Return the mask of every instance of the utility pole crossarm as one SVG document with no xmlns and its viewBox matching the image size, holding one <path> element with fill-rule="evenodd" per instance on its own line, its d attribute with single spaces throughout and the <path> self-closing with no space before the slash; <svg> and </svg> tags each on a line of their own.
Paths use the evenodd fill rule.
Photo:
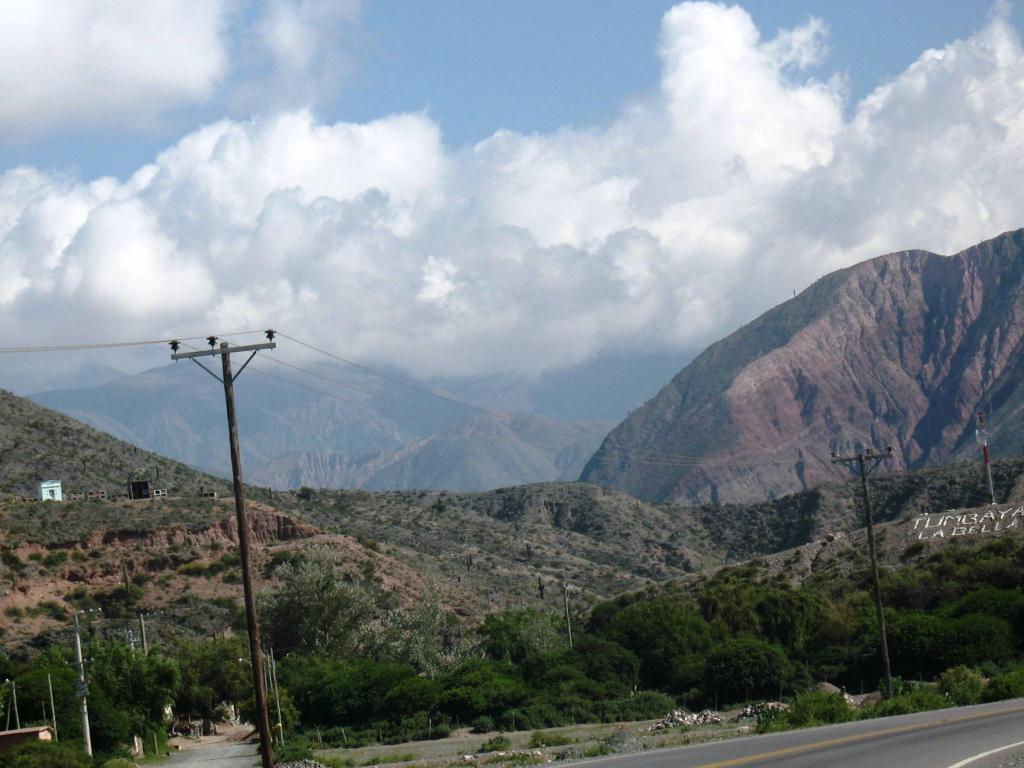
<svg viewBox="0 0 1024 768">
<path fill-rule="evenodd" d="M 226 348 L 217 348 L 206 350 L 201 350 L 190 352 L 176 352 L 171 355 L 172 360 L 188 359 L 207 356 L 221 355 L 227 353 L 267 350 L 276 348 L 276 342 L 237 346 L 230 346 Z"/>
</svg>

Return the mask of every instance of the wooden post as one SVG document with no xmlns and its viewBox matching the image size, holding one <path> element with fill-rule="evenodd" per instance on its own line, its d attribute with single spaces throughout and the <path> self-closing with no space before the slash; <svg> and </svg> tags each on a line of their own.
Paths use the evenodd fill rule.
<svg viewBox="0 0 1024 768">
<path fill-rule="evenodd" d="M 49 696 L 51 713 L 52 725 L 54 732 L 54 739 L 55 741 L 59 740 L 58 737 L 57 725 L 53 694 L 51 675 L 48 671 L 47 677 Z"/>
<path fill-rule="evenodd" d="M 873 520 L 873 515 L 870 503 L 867 480 L 868 474 L 864 451 L 858 454 L 858 463 L 861 480 L 866 521 L 876 614 L 878 627 L 880 651 L 882 658 L 886 698 L 893 695 L 891 668 L 887 638 L 887 634 L 877 560 Z"/>
<path fill-rule="evenodd" d="M 247 520 L 237 422 L 233 388 L 234 378 L 242 372 L 259 350 L 275 349 L 274 332 L 269 329 L 266 333 L 268 343 L 232 347 L 224 341 L 216 348 L 216 337 L 208 337 L 210 349 L 185 353 L 178 353 L 179 341 L 171 341 L 172 360 L 190 359 L 223 384 L 227 415 L 232 472 L 243 586 L 255 703 L 257 711 L 257 726 L 261 743 L 262 768 L 274 768 L 272 735 L 267 704 L 267 690 L 264 682 L 263 659 L 252 574 L 249 528 Z M 222 363 L 222 377 L 218 376 L 199 362 L 197 358 L 219 355 Z M 232 373 L 230 356 L 234 352 L 252 352 L 237 374 Z"/>
<path fill-rule="evenodd" d="M 245 606 L 251 658 L 252 672 L 263 768 L 274 768 L 272 737 L 267 708 L 266 693 L 262 671 L 263 659 L 260 640 L 259 627 L 252 576 L 249 529 L 247 521 L 237 423 L 233 389 L 233 381 L 229 347 L 227 343 L 221 343 L 220 348 L 229 435 L 230 450 Z"/>
<path fill-rule="evenodd" d="M 872 448 L 866 448 L 851 456 L 840 456 L 832 451 L 831 458 L 832 463 L 856 464 L 861 481 L 866 526 L 878 632 L 880 652 L 882 659 L 884 682 L 884 696 L 889 698 L 893 693 L 891 666 L 887 638 L 887 633 L 877 559 L 876 542 L 874 532 L 873 515 L 868 490 L 868 474 L 884 460 L 893 456 L 893 450 L 890 446 L 883 454 L 876 454 Z M 873 462 L 869 468 L 868 461 Z"/>
<path fill-rule="evenodd" d="M 77 611 L 74 615 L 75 629 L 75 645 L 76 661 L 79 673 L 78 686 L 78 692 L 80 699 L 80 708 L 85 752 L 88 756 L 92 756 L 91 736 L 87 703 L 87 686 L 81 645 L 79 620 Z"/>
</svg>

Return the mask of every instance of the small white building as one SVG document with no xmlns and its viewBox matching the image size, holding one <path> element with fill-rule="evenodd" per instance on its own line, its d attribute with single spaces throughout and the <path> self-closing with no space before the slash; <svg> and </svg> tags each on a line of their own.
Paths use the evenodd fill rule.
<svg viewBox="0 0 1024 768">
<path fill-rule="evenodd" d="M 39 498 L 44 501 L 63 501 L 62 484 L 60 480 L 44 480 L 39 483 Z"/>
</svg>

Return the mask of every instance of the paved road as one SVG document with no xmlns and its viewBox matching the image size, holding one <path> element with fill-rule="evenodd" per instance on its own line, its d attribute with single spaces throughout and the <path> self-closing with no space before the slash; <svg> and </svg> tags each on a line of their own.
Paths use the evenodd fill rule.
<svg viewBox="0 0 1024 768">
<path fill-rule="evenodd" d="M 830 726 L 783 733 L 747 737 L 721 742 L 587 761 L 587 765 L 603 768 L 753 768 L 770 766 L 774 768 L 955 768 L 993 768 L 1024 751 L 1024 698 L 1011 701 Z M 957 764 L 976 755 L 1014 743 L 1019 746 L 967 763 Z"/>
<path fill-rule="evenodd" d="M 163 765 L 169 768 L 251 768 L 258 764 L 258 754 L 256 745 L 246 744 L 214 744 L 173 754 Z"/>
</svg>

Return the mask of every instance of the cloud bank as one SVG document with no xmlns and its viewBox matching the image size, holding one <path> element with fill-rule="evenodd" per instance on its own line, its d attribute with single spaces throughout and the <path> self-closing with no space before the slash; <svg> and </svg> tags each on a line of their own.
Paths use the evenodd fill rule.
<svg viewBox="0 0 1024 768">
<path fill-rule="evenodd" d="M 17 137 L 59 126 L 146 122 L 167 108 L 204 99 L 211 96 L 227 69 L 227 55 L 221 36 L 225 16 L 221 0 L 150 0 L 119 5 L 101 0 L 34 0 L 5 10 L 0 36 L 4 62 L 0 70 L 0 132 Z"/>
<path fill-rule="evenodd" d="M 577 363 L 606 350 L 699 347 L 719 337 L 827 272 L 887 251 L 917 246 L 947 253 L 1024 223 L 1020 178 L 1024 168 L 1024 52 L 1018 32 L 1001 16 L 969 38 L 923 53 L 911 67 L 858 104 L 849 105 L 842 77 L 812 78 L 807 68 L 827 60 L 827 28 L 816 19 L 766 40 L 742 8 L 685 2 L 665 14 L 657 47 L 663 73 L 657 90 L 639 96 L 604 127 L 528 135 L 502 131 L 471 147 L 448 149 L 440 126 L 425 114 L 391 115 L 372 122 L 325 124 L 305 109 L 216 122 L 187 135 L 129 178 L 85 181 L 19 168 L 0 175 L 0 318 L 9 338 L 25 344 L 192 333 L 272 326 L 368 361 L 392 364 L 418 374 L 536 373 Z M 214 65 L 180 87 L 202 88 Z M 284 35 L 277 56 L 295 49 Z"/>
</svg>

